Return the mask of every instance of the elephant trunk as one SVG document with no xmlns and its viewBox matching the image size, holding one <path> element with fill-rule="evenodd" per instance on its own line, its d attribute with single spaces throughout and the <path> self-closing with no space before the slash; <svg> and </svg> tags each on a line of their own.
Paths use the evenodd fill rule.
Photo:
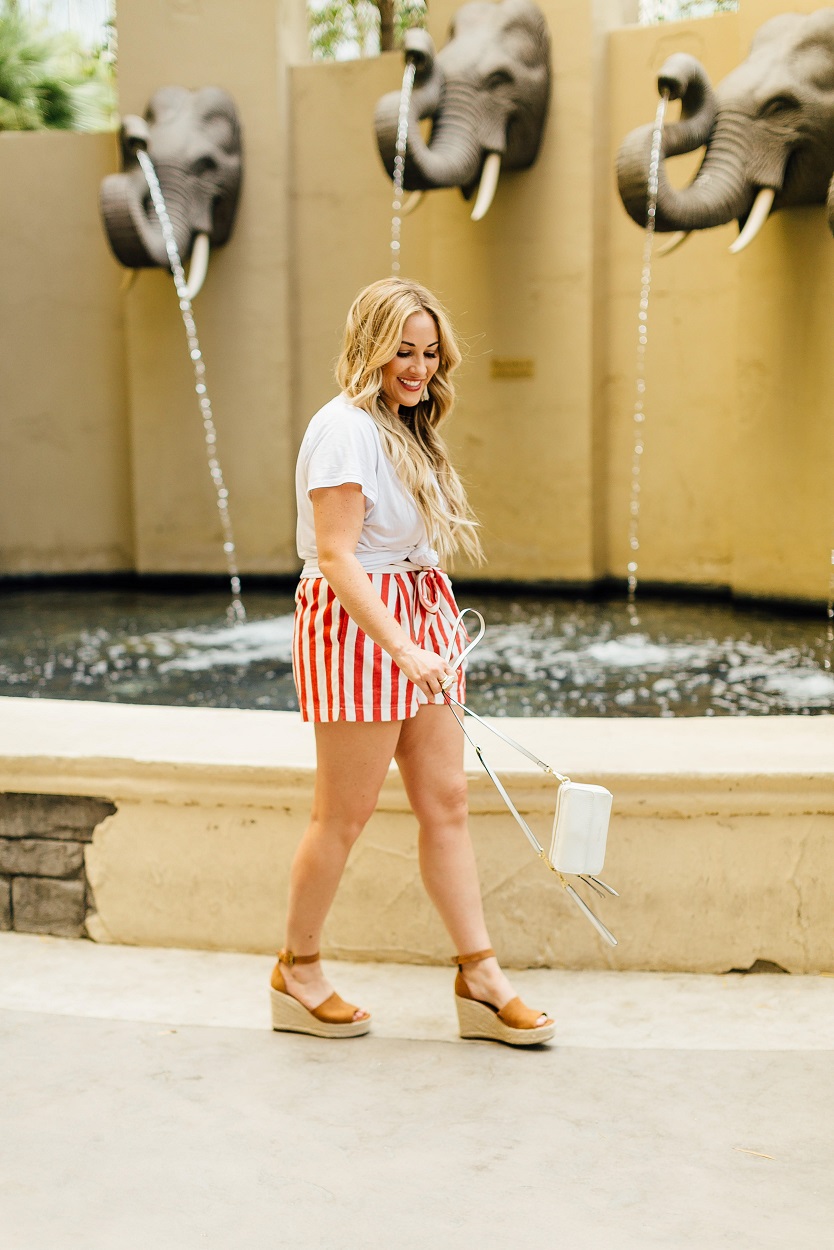
<svg viewBox="0 0 834 1250">
<path fill-rule="evenodd" d="M 750 121 L 740 114 L 726 112 L 719 115 L 708 143 L 707 152 L 694 180 L 688 187 L 678 190 L 672 187 L 661 164 L 658 182 L 657 225 L 659 229 L 688 231 L 718 226 L 747 215 L 753 199 L 753 189 L 745 171 L 744 157 Z"/>
<path fill-rule="evenodd" d="M 665 63 L 658 77 L 658 90 L 673 99 L 682 99 L 681 120 L 663 127 L 662 158 L 693 151 L 706 143 L 708 151 L 694 180 L 686 189 L 677 190 L 669 184 L 663 159 L 659 168 L 656 229 L 666 231 L 687 231 L 719 225 L 747 213 L 752 197 L 742 164 L 745 145 L 744 132 L 750 121 L 741 112 L 719 106 L 704 69 L 696 59 L 685 54 L 676 54 Z M 618 154 L 617 173 L 621 197 L 629 214 L 641 227 L 647 223 L 648 178 L 653 129 L 650 124 L 633 131 L 623 143 Z"/>
<path fill-rule="evenodd" d="M 465 85 L 446 83 L 436 67 L 430 81 L 415 89 L 410 112 L 404 184 L 407 191 L 426 190 L 443 187 L 469 187 L 476 183 L 484 155 L 478 132 L 482 124 L 482 106 L 474 89 Z M 393 174 L 400 93 L 390 93 L 378 102 L 375 121 L 379 150 L 389 174 Z M 428 116 L 434 119 L 430 143 L 426 143 L 420 131 L 419 120 Z"/>
<path fill-rule="evenodd" d="M 108 236 L 116 258 L 129 268 L 170 267 L 160 227 L 150 200 L 149 190 L 143 172 L 138 167 L 123 173 L 110 175 L 104 179 L 101 189 L 101 207 L 108 229 Z M 177 166 L 158 165 L 157 171 L 181 260 L 185 261 L 190 253 L 194 231 L 189 219 L 189 183 Z"/>
<path fill-rule="evenodd" d="M 689 231 L 717 226 L 747 214 L 753 197 L 753 189 L 745 173 L 744 158 L 749 121 L 743 115 L 727 111 L 719 114 L 707 143 L 707 152 L 695 178 L 689 186 L 679 190 L 670 185 L 662 159 L 658 172 L 656 227 L 659 231 Z M 618 161 L 618 180 L 621 197 L 629 214 L 638 225 L 645 226 L 647 218 L 648 190 L 648 173 L 653 127 L 648 126 L 632 133 L 621 146 Z M 674 141 L 668 142 L 664 133 L 663 158 L 687 149 L 679 149 Z"/>
<path fill-rule="evenodd" d="M 409 131 L 406 165 L 407 185 L 422 188 L 458 187 L 469 188 L 478 180 L 484 154 L 479 134 L 482 122 L 482 105 L 475 90 L 465 85 L 447 83 L 444 87 L 432 131 L 430 143 L 426 144 L 416 123 Z"/>
</svg>

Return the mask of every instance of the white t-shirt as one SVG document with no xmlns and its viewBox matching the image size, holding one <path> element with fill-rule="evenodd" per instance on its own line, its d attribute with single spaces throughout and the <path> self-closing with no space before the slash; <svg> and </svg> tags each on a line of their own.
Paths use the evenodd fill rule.
<svg viewBox="0 0 834 1250">
<path fill-rule="evenodd" d="M 314 489 L 351 483 L 359 483 L 365 500 L 365 520 L 355 555 L 365 570 L 371 572 L 383 569 L 436 567 L 439 562 L 437 553 L 429 544 L 427 533 L 412 496 L 405 490 L 383 448 L 377 426 L 371 416 L 341 395 L 322 407 L 311 420 L 300 446 L 296 470 L 296 489 L 298 514 L 297 543 L 299 557 L 304 561 L 302 576 L 319 576 L 313 510 L 309 492 Z"/>
</svg>

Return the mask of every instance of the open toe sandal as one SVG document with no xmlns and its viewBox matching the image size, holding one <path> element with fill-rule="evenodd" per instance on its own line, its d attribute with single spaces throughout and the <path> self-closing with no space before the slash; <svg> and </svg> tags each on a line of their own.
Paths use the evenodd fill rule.
<svg viewBox="0 0 834 1250">
<path fill-rule="evenodd" d="M 549 1018 L 542 1024 L 537 1023 L 543 1014 L 527 1007 L 519 997 L 514 997 L 499 1010 L 491 1004 L 474 998 L 467 985 L 462 970 L 464 965 L 481 961 L 494 955 L 494 951 L 490 949 L 456 957 L 451 961 L 459 966 L 455 984 L 455 998 L 461 1038 L 499 1041 L 514 1046 L 536 1045 L 551 1040 L 555 1033 L 555 1022 Z"/>
<path fill-rule="evenodd" d="M 370 1015 L 358 1020 L 353 1018 L 358 1008 L 346 1002 L 335 992 L 317 1007 L 309 1009 L 289 993 L 283 976 L 282 964 L 291 968 L 294 964 L 307 964 L 317 962 L 321 954 L 298 956 L 287 950 L 281 950 L 271 978 L 271 1009 L 273 1030 L 295 1032 L 323 1038 L 348 1038 L 368 1033 L 371 1023 Z"/>
</svg>

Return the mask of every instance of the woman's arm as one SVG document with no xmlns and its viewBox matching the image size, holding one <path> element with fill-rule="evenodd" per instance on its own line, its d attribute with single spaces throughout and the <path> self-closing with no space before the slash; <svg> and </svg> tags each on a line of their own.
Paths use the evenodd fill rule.
<svg viewBox="0 0 834 1250">
<path fill-rule="evenodd" d="M 355 554 L 364 523 L 365 502 L 361 487 L 354 483 L 311 490 L 319 568 L 341 604 L 360 629 L 389 654 L 404 674 L 430 698 L 440 692 L 440 684 L 449 670 L 444 660 L 435 654 L 416 645 L 396 621 L 377 594 Z"/>
</svg>

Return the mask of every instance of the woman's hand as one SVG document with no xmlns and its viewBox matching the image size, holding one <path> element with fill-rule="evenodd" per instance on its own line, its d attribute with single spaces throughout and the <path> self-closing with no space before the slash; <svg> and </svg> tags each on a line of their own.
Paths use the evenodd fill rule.
<svg viewBox="0 0 834 1250">
<path fill-rule="evenodd" d="M 433 652 L 425 650 L 413 643 L 408 643 L 392 657 L 409 681 L 413 682 L 432 702 L 436 695 L 442 692 L 442 683 L 452 672 L 448 662 Z"/>
</svg>

